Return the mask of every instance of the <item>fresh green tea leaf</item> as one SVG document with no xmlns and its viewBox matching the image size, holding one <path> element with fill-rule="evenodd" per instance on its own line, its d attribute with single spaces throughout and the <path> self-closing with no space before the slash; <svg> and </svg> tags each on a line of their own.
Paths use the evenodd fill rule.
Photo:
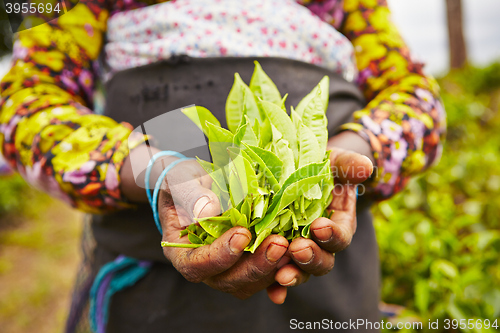
<svg viewBox="0 0 500 333">
<path fill-rule="evenodd" d="M 182 112 L 202 130 L 204 134 L 208 137 L 208 129 L 207 122 L 211 123 L 219 127 L 221 126 L 220 123 L 214 115 L 207 109 L 203 107 L 199 106 L 195 106 L 182 109 Z"/>
<path fill-rule="evenodd" d="M 320 89 L 318 89 L 318 95 L 313 98 L 304 111 L 302 115 L 302 120 L 305 125 L 314 133 L 317 139 L 319 146 L 322 151 L 326 150 L 327 140 L 328 140 L 327 121 L 326 116 L 323 110 L 323 106 L 321 103 Z"/>
<path fill-rule="evenodd" d="M 281 133 L 283 137 L 289 144 L 292 151 L 294 155 L 294 162 L 298 155 L 297 134 L 295 128 L 293 125 L 292 121 L 288 115 L 282 111 L 280 107 L 274 104 L 262 100 L 262 105 L 264 110 L 272 125 Z M 273 141 L 276 141 L 274 137 L 273 136 Z"/>
<path fill-rule="evenodd" d="M 271 187 L 275 192 L 279 191 L 280 187 L 276 176 L 280 177 L 282 171 L 282 167 L 283 163 L 276 155 L 269 151 L 260 148 L 255 146 L 245 144 L 246 150 L 245 150 L 252 159 L 259 164 L 263 171 L 265 176 Z"/>
<path fill-rule="evenodd" d="M 271 234 L 272 230 L 273 229 L 266 229 L 261 232 L 261 233 L 257 235 L 257 237 L 252 245 L 247 247 L 245 250 L 254 253 L 255 251 L 262 242 Z"/>
<path fill-rule="evenodd" d="M 253 94 L 249 87 L 243 82 L 240 76 L 236 72 L 234 83 L 226 101 L 226 118 L 229 130 L 233 133 L 235 133 L 243 116 L 246 114 L 251 121 L 251 125 L 256 119 L 260 121 L 261 117 L 257 103 Z"/>
<path fill-rule="evenodd" d="M 215 238 L 218 238 L 228 230 L 232 227 L 230 221 L 226 220 L 219 219 L 213 218 L 207 218 L 209 219 L 204 219 L 199 221 L 200 226 L 209 234 Z"/>
<path fill-rule="evenodd" d="M 236 200 L 232 203 L 237 205 L 247 194 L 254 194 L 258 193 L 258 181 L 255 172 L 255 170 L 251 163 L 244 155 L 245 154 L 241 149 L 235 148 L 229 148 L 228 152 L 232 161 L 232 165 L 234 166 L 235 173 L 241 185 L 242 192 L 243 198 L 237 201 Z M 230 186 L 232 185 L 230 182 Z"/>
<path fill-rule="evenodd" d="M 320 162 L 323 158 L 324 154 L 324 150 L 321 150 L 315 135 L 310 129 L 303 124 L 301 120 L 297 120 L 299 125 L 298 135 L 299 141 L 299 158 L 298 169 L 308 164 Z"/>
<path fill-rule="evenodd" d="M 285 139 L 281 139 L 272 145 L 272 152 L 282 161 L 283 165 L 282 169 L 282 173 L 279 177 L 279 184 L 282 185 L 287 178 L 295 171 L 295 162 L 293 151 L 289 148 L 289 144 Z"/>
<path fill-rule="evenodd" d="M 255 60 L 255 68 L 250 83 L 250 88 L 253 93 L 258 100 L 260 99 L 268 102 L 273 103 L 278 106 L 282 105 L 281 104 L 281 96 L 278 89 L 274 83 L 264 71 L 259 63 Z"/>
<path fill-rule="evenodd" d="M 266 116 L 260 127 L 259 147 L 265 147 L 271 142 L 272 138 L 272 127 L 271 123 L 267 117 Z"/>
<path fill-rule="evenodd" d="M 324 76 L 318 85 L 313 88 L 313 90 L 300 101 L 295 110 L 302 118 L 304 111 L 313 98 L 317 95 L 318 90 L 321 89 L 321 104 L 324 105 L 323 113 L 326 113 L 327 108 L 328 104 L 329 95 L 329 76 Z"/>
<path fill-rule="evenodd" d="M 239 147 L 243 144 L 241 143 L 246 143 L 252 145 L 256 145 L 258 144 L 258 140 L 255 135 L 252 128 L 251 127 L 248 122 L 248 119 L 245 115 L 243 119 L 244 120 L 246 121 L 240 125 L 235 134 L 233 139 L 233 143 L 235 147 Z"/>
</svg>

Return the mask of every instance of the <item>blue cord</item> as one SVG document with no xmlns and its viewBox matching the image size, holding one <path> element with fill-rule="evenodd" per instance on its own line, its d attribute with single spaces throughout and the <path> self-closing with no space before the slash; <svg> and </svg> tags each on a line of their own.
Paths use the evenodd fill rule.
<svg viewBox="0 0 500 333">
<path fill-rule="evenodd" d="M 159 191 L 162 183 L 168 172 L 174 167 L 181 162 L 192 159 L 191 158 L 187 158 L 183 155 L 177 152 L 171 151 L 163 151 L 154 155 L 150 161 L 146 170 L 145 179 L 145 184 L 147 196 L 152 209 L 155 223 L 161 235 L 162 233 L 162 229 L 161 224 L 159 220 L 159 216 L 157 204 Z M 169 164 L 162 172 L 156 182 L 153 194 L 151 197 L 149 186 L 149 181 L 152 168 L 154 164 L 157 159 L 164 156 L 174 156 L 180 159 Z"/>
<path fill-rule="evenodd" d="M 146 170 L 145 179 L 145 183 L 146 191 L 149 203 L 152 204 L 152 199 L 151 194 L 149 188 L 149 183 L 151 171 L 154 164 L 158 158 L 166 156 L 172 156 L 180 158 L 178 159 L 186 158 L 185 156 L 177 152 L 173 151 L 163 151 L 158 153 L 157 153 L 153 156 L 149 162 Z"/>
<path fill-rule="evenodd" d="M 183 157 L 185 158 L 183 158 L 175 161 L 168 165 L 163 171 L 159 177 L 156 183 L 154 191 L 153 196 L 152 208 L 155 222 L 158 229 L 161 234 L 162 234 L 162 230 L 161 225 L 159 219 L 158 207 L 157 204 L 159 191 L 164 178 L 165 178 L 168 172 L 179 163 L 191 159 Z"/>
</svg>

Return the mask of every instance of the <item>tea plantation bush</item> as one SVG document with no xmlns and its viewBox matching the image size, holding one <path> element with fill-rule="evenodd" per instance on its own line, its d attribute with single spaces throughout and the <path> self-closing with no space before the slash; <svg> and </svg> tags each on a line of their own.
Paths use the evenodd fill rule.
<svg viewBox="0 0 500 333">
<path fill-rule="evenodd" d="M 451 73 L 439 80 L 442 88 L 442 96 L 448 115 L 448 133 L 441 162 L 419 178 L 412 181 L 404 192 L 374 208 L 376 233 L 379 241 L 383 277 L 382 296 L 384 301 L 405 306 L 407 310 L 402 316 L 417 318 L 423 321 L 425 329 L 429 319 L 439 319 L 441 332 L 445 331 L 442 324 L 444 319 L 500 319 L 500 126 L 500 64 L 495 64 L 483 69 L 471 68 Z M 465 328 L 461 332 L 481 332 L 481 330 Z"/>
</svg>

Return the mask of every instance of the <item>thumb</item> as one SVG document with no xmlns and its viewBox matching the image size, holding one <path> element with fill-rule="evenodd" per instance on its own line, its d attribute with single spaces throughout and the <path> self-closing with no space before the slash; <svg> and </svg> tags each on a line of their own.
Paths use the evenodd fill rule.
<svg viewBox="0 0 500 333">
<path fill-rule="evenodd" d="M 351 151 L 333 147 L 330 156 L 332 170 L 335 180 L 341 183 L 357 184 L 361 183 L 369 178 L 373 171 L 373 164 L 368 157 Z"/>
<path fill-rule="evenodd" d="M 186 168 L 177 167 L 173 169 L 171 174 L 167 174 L 167 191 L 171 198 L 176 210 L 182 209 L 189 214 L 192 219 L 199 218 L 216 216 L 221 213 L 220 203 L 216 194 L 210 190 L 212 181 L 209 175 L 198 171 L 195 165 L 195 170 L 191 170 L 190 165 L 186 165 Z M 189 221 L 182 220 L 181 224 L 188 225 Z"/>
</svg>

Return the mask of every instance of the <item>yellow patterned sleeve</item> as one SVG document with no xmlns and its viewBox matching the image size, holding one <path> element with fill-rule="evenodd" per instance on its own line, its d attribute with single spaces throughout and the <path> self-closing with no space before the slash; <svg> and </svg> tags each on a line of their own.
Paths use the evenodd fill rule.
<svg viewBox="0 0 500 333">
<path fill-rule="evenodd" d="M 102 213 L 130 206 L 120 193 L 120 169 L 128 153 L 128 138 L 132 127 L 126 123 L 118 123 L 107 117 L 92 113 L 92 99 L 96 77 L 92 67 L 101 50 L 109 11 L 102 1 L 82 1 L 66 14 L 49 22 L 17 33 L 13 54 L 13 66 L 0 83 L 1 100 L 0 109 L 0 146 L 7 161 L 34 186 L 84 211 L 95 213 Z M 137 138 L 130 145 L 140 144 L 144 138 Z M 26 17 L 24 24 L 40 18 Z"/>
<path fill-rule="evenodd" d="M 358 83 L 368 101 L 368 105 L 362 110 L 355 112 L 355 122 L 344 125 L 342 129 L 356 131 L 370 143 L 376 162 L 375 174 L 369 185 L 369 192 L 376 199 L 386 199 L 402 189 L 410 177 L 424 170 L 439 158 L 441 147 L 440 142 L 445 132 L 445 112 L 439 97 L 439 88 L 435 80 L 422 72 L 422 64 L 412 59 L 409 50 L 391 20 L 390 11 L 385 0 L 344 0 L 343 5 L 344 16 L 340 29 L 352 42 L 359 71 Z"/>
</svg>

